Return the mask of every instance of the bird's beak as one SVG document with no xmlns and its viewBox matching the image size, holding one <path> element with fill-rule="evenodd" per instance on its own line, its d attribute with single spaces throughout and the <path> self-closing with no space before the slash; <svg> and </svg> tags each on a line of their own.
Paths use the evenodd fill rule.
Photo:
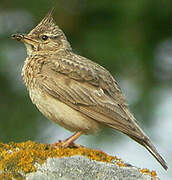
<svg viewBox="0 0 172 180">
<path fill-rule="evenodd" d="M 18 33 L 16 34 L 11 35 L 11 38 L 18 41 L 28 44 L 32 45 L 36 43 L 38 43 L 34 40 L 28 35 L 20 34 Z"/>
</svg>

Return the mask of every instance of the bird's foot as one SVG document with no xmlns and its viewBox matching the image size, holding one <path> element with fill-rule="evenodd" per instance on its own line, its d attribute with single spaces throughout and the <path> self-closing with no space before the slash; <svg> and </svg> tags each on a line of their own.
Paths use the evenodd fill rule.
<svg viewBox="0 0 172 180">
<path fill-rule="evenodd" d="M 81 137 L 82 132 L 80 132 L 82 131 L 78 132 L 74 134 L 70 137 L 63 141 L 61 141 L 61 140 L 56 143 L 51 144 L 51 147 L 55 148 L 59 147 L 66 148 L 68 147 L 71 148 L 69 147 L 74 148 L 84 147 L 82 146 L 74 143 L 74 142 L 80 135 Z"/>
<path fill-rule="evenodd" d="M 79 148 L 84 146 L 77 144 L 73 143 L 75 142 L 67 143 L 69 142 L 59 140 L 58 142 L 51 144 L 49 145 L 53 148 Z"/>
</svg>

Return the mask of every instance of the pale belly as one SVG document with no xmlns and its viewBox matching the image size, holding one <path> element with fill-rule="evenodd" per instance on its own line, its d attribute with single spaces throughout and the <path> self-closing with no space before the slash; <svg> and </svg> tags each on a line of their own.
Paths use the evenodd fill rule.
<svg viewBox="0 0 172 180">
<path fill-rule="evenodd" d="M 33 92 L 29 92 L 31 100 L 37 107 L 44 116 L 63 127 L 71 131 L 75 131 L 76 132 L 78 131 L 82 131 L 86 134 L 92 134 L 97 132 L 100 128 L 100 124 L 95 121 L 92 119 L 82 114 L 78 111 L 61 102 L 53 97 L 48 95 L 43 95 L 35 91 L 31 91 Z"/>
</svg>

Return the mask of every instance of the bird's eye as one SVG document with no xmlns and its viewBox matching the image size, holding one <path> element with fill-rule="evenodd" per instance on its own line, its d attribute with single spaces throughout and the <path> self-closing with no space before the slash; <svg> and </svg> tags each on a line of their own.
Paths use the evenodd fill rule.
<svg viewBox="0 0 172 180">
<path fill-rule="evenodd" d="M 42 41 L 43 39 L 44 41 L 48 39 L 48 36 L 47 35 L 43 35 L 42 37 Z"/>
</svg>

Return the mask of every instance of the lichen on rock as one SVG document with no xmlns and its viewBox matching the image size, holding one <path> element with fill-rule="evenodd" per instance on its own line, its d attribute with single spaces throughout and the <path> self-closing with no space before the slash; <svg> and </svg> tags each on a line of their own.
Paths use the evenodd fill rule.
<svg viewBox="0 0 172 180">
<path fill-rule="evenodd" d="M 26 142 L 20 143 L 16 143 L 12 142 L 8 144 L 6 144 L 0 143 L 0 180 L 3 179 L 7 180 L 14 179 L 20 180 L 25 179 L 26 175 L 30 173 L 30 174 L 38 171 L 38 167 L 40 167 L 36 165 L 42 165 L 46 163 L 47 163 L 47 159 L 60 158 L 70 157 L 74 156 L 78 156 L 82 157 L 83 156 L 88 159 L 112 164 L 118 167 L 124 168 L 128 168 L 128 165 L 125 163 L 120 159 L 114 156 L 110 156 L 103 152 L 99 150 L 95 150 L 84 147 L 72 147 L 64 148 L 60 147 L 60 142 L 56 146 L 56 148 L 55 148 L 48 144 L 41 144 L 30 141 Z M 153 178 L 156 178 L 156 174 L 155 171 L 150 171 L 146 169 L 139 169 L 140 174 L 146 174 Z"/>
</svg>

